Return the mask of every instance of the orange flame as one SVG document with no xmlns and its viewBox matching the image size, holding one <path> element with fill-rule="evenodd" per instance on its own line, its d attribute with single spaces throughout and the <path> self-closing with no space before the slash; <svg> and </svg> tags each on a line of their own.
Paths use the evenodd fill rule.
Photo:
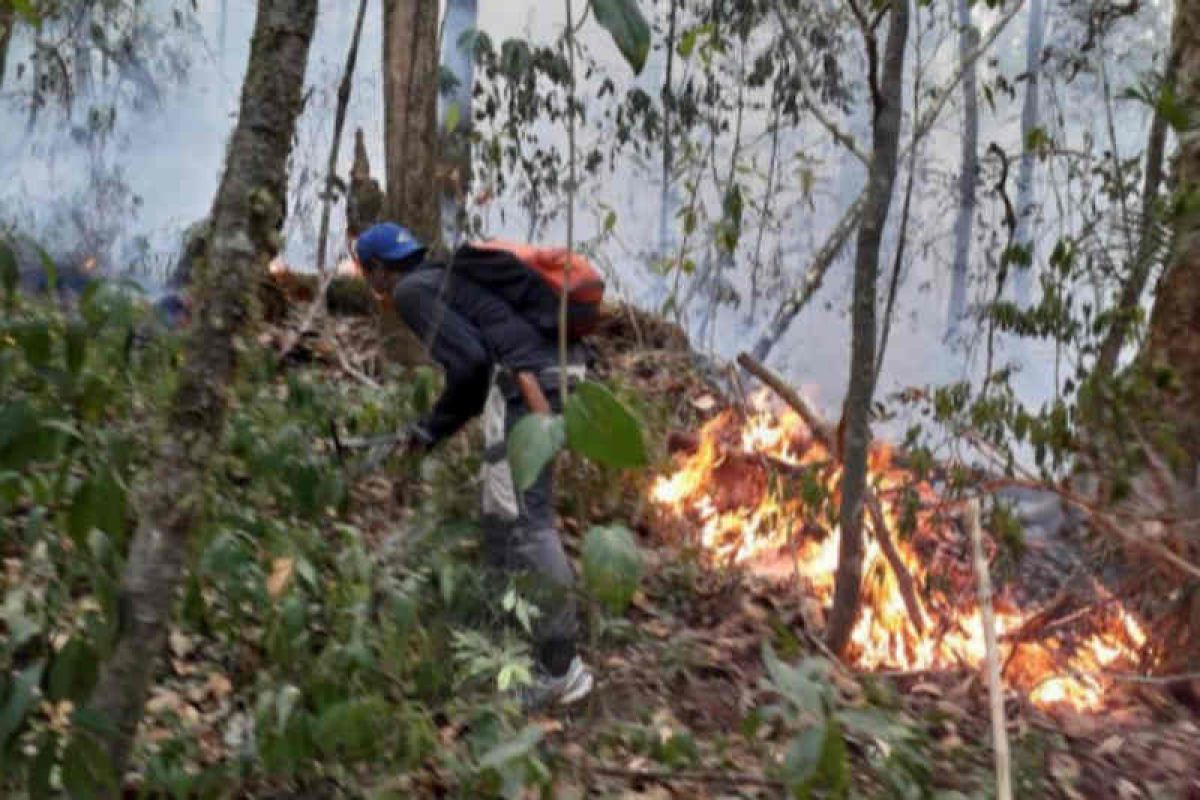
<svg viewBox="0 0 1200 800">
<path fill-rule="evenodd" d="M 649 490 L 652 502 L 694 531 L 697 542 L 714 558 L 725 563 L 749 563 L 770 554 L 790 555 L 807 592 L 825 606 L 831 601 L 841 532 L 823 509 L 809 506 L 793 491 L 800 478 L 787 478 L 785 488 L 727 466 L 725 454 L 738 451 L 789 467 L 805 467 L 830 497 L 836 497 L 841 469 L 793 411 L 773 412 L 761 394 L 744 420 L 730 410 L 719 414 L 702 427 L 697 450 L 683 459 L 673 473 L 658 478 Z M 973 590 L 949 598 L 945 592 L 926 592 L 922 612 L 932 623 L 923 635 L 914 630 L 894 574 L 873 536 L 864 542 L 863 606 L 851 638 L 850 654 L 860 668 L 916 670 L 978 665 L 986 657 L 981 617 Z M 1008 683 L 1027 692 L 1033 702 L 1045 706 L 1061 703 L 1085 710 L 1102 708 L 1108 683 L 1102 673 L 1123 661 L 1131 663 L 1146 637 L 1135 617 L 1111 603 L 1093 621 L 1101 631 L 1069 644 L 1060 638 L 1002 644 L 1002 661 Z M 952 534 L 926 511 L 915 511 L 915 534 L 907 538 L 896 536 L 903 513 L 902 488 L 928 508 L 938 499 L 932 487 L 892 464 L 891 450 L 884 445 L 872 445 L 869 479 L 878 496 L 901 559 L 919 586 L 930 586 L 931 572 L 913 547 L 918 540 L 947 543 Z M 1031 616 L 1001 599 L 996 608 L 997 635 L 1002 639 L 1019 631 Z M 974 581 L 969 566 L 960 564 L 960 571 Z"/>
</svg>

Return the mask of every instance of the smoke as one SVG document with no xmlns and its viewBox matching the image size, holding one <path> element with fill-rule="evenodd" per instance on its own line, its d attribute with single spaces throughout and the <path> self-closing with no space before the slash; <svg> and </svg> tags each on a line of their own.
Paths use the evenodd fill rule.
<svg viewBox="0 0 1200 800">
<path fill-rule="evenodd" d="M 52 98 L 31 115 L 34 36 L 21 28 L 14 40 L 5 85 L 0 92 L 0 224 L 32 234 L 58 258 L 79 261 L 94 256 L 109 274 L 132 274 L 150 290 L 158 289 L 178 254 L 184 230 L 208 212 L 235 117 L 254 19 L 254 3 L 204 3 L 176 15 L 178 1 L 144 2 L 133 54 L 124 62 L 96 57 L 67 110 Z M 759 233 L 774 110 L 760 101 L 746 110 L 734 173 L 746 199 L 743 234 L 730 263 L 681 316 L 699 345 L 727 358 L 750 346 L 780 300 L 798 284 L 828 232 L 865 181 L 865 170 L 807 116 L 780 132 L 773 221 Z M 656 147 L 623 150 L 579 188 L 576 240 L 595 244 L 597 259 L 610 273 L 615 293 L 646 306 L 659 307 L 676 279 L 650 269 L 655 259 L 694 260 L 699 268 L 716 258 L 709 244 L 724 201 L 716 179 L 731 167 L 732 136 L 724 131 L 713 145 L 698 131 L 694 163 L 680 162 L 671 198 L 672 250 L 660 252 L 660 157 Z M 942 342 L 952 259 L 959 123 L 954 101 L 924 144 L 918 161 L 912 221 L 892 340 L 878 386 L 881 395 L 908 385 L 979 377 L 978 331 L 972 347 Z M 309 93 L 292 162 L 285 259 L 297 269 L 311 268 L 337 87 L 354 21 L 354 3 L 323 0 L 308 70 Z M 831 268 L 823 287 L 772 355 L 772 367 L 813 390 L 831 415 L 837 411 L 847 378 L 852 243 Z M 597 69 L 580 83 L 588 118 L 581 131 L 580 152 L 606 151 L 615 136 L 614 103 L 631 86 L 657 99 L 665 72 L 665 53 L 656 45 L 643 74 L 636 79 L 607 36 L 593 21 L 584 27 L 582 40 Z M 994 57 L 980 60 L 980 86 L 988 86 L 989 102 L 981 105 L 981 150 L 994 141 L 1016 156 L 1020 153 L 1020 91 L 1005 92 L 1022 70 L 1024 12 L 995 44 Z M 361 126 L 376 176 L 383 172 L 379 1 L 368 8 L 340 169 L 348 172 L 353 130 Z M 1095 112 L 1097 82 L 1085 76 L 1047 91 L 1047 133 L 1064 149 L 1094 150 L 1106 130 Z M 1036 180 L 1038 252 L 1048 252 L 1056 236 L 1078 226 L 1084 214 L 1070 195 L 1085 191 L 1085 180 L 1044 164 Z M 550 43 L 561 33 L 563 11 L 556 3 L 482 3 L 479 25 L 497 44 L 510 36 Z M 953 76 L 957 58 L 952 8 L 923 10 L 920 47 L 910 47 L 910 72 L 920 62 L 926 86 L 942 86 Z M 1063 382 L 1055 348 L 1001 342 L 1000 360 L 1019 358 L 1018 393 L 1031 402 L 1051 398 Z M 981 177 L 974 257 L 973 302 L 983 302 L 1003 234 L 1000 205 L 986 175 Z M 1118 93 L 1147 72 L 1168 21 L 1164 9 L 1153 7 L 1142 40 L 1124 44 L 1111 74 Z M 861 56 L 852 51 L 841 54 L 854 96 L 850 114 L 834 114 L 838 123 L 868 151 L 871 131 Z M 471 208 L 489 234 L 524 238 L 531 221 L 516 197 L 503 195 Z M 1124 156 L 1139 153 L 1148 110 L 1120 102 L 1115 111 Z M 562 197 L 552 197 L 538 235 L 543 242 L 566 241 Z M 535 128 L 539 141 L 566 150 L 562 123 L 543 122 Z M 1047 46 L 1069 48 L 1067 21 L 1050 16 Z M 698 229 L 687 242 L 678 215 L 690 204 L 701 214 Z M 694 58 L 676 64 L 676 85 L 702 77 Z M 890 273 L 897 211 L 886 235 L 881 281 Z M 602 80 L 612 79 L 617 92 L 604 100 L 594 96 Z M 986 29 L 998 15 L 977 6 L 976 23 Z M 749 280 L 757 259 L 759 298 Z M 338 203 L 333 240 L 343 212 Z M 768 33 L 751 38 L 751 51 Z"/>
</svg>

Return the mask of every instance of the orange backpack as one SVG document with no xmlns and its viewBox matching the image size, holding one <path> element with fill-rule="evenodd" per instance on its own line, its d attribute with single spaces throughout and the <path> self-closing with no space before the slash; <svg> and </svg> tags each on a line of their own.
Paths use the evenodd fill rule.
<svg viewBox="0 0 1200 800">
<path fill-rule="evenodd" d="M 586 257 L 579 253 L 569 256 L 566 247 L 545 247 L 500 240 L 489 240 L 461 246 L 454 259 L 456 266 L 465 267 L 467 276 L 485 285 L 503 285 L 510 300 L 522 313 L 547 333 L 557 332 L 559 308 L 564 294 L 567 300 L 568 336 L 574 340 L 589 333 L 596 327 L 605 289 L 605 278 Z M 519 291 L 511 291 L 514 284 L 512 274 L 514 263 L 524 272 L 536 278 Z"/>
</svg>

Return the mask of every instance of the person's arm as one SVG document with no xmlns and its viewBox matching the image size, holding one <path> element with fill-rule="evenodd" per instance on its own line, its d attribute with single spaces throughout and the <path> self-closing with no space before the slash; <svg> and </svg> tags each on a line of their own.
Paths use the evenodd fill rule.
<svg viewBox="0 0 1200 800">
<path fill-rule="evenodd" d="M 406 276 L 396 287 L 394 297 L 396 310 L 418 338 L 430 347 L 430 355 L 445 370 L 445 387 L 430 412 L 417 423 L 415 433 L 426 447 L 432 447 L 456 432 L 468 421 L 482 412 L 490 382 L 491 360 L 484 346 L 483 334 L 467 320 L 446 304 L 441 292 L 443 273 L 439 270 L 422 270 Z"/>
</svg>

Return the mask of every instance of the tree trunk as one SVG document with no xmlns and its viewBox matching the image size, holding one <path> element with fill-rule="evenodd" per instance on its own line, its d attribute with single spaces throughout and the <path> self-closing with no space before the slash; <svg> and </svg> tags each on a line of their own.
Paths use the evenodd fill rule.
<svg viewBox="0 0 1200 800">
<path fill-rule="evenodd" d="M 971 60 L 963 78 L 963 133 L 961 153 L 961 170 L 959 178 L 959 205 L 955 227 L 955 249 L 951 293 L 947 315 L 947 336 L 953 336 L 957 332 L 958 324 L 966 311 L 968 282 L 970 271 L 970 256 L 976 200 L 975 190 L 978 170 L 979 113 L 975 62 Z M 966 64 L 968 55 L 978 46 L 978 33 L 972 24 L 969 0 L 958 0 L 960 59 Z"/>
<path fill-rule="evenodd" d="M 875 101 L 873 129 L 873 150 L 869 167 L 868 190 L 857 245 L 852 316 L 852 347 L 849 385 L 843 415 L 845 430 L 844 463 L 841 487 L 839 559 L 826 637 L 829 648 L 839 656 L 845 652 L 859 610 L 863 551 L 863 514 L 869 433 L 869 409 L 873 392 L 876 339 L 876 290 L 882 234 L 887 221 L 897 169 L 902 110 L 904 58 L 909 22 L 908 0 L 893 0 L 884 54 L 880 66 L 881 85 Z"/>
<path fill-rule="evenodd" d="M 471 181 L 471 133 L 473 129 L 474 36 L 478 23 L 478 0 L 448 0 L 441 41 L 441 66 L 443 73 L 454 76 L 454 90 L 441 98 L 438 124 L 440 136 L 440 174 L 438 178 L 441 225 L 447 243 L 459 241 L 467 231 L 466 203 Z"/>
<path fill-rule="evenodd" d="M 432 190 L 436 182 L 438 66 L 438 0 L 384 0 L 383 68 L 385 141 L 386 215 L 411 230 L 428 245 L 435 246 L 440 240 L 438 194 Z"/>
<path fill-rule="evenodd" d="M 2 4 L 0 8 L 0 88 L 4 85 L 5 70 L 8 49 L 15 24 L 15 14 L 11 4 Z"/>
<path fill-rule="evenodd" d="M 1033 249 L 1032 219 L 1035 204 L 1033 182 L 1036 163 L 1036 154 L 1029 146 L 1031 136 L 1040 123 L 1040 86 L 1041 58 L 1044 35 L 1044 19 L 1043 0 L 1030 0 L 1026 60 L 1026 91 L 1021 120 L 1021 141 L 1022 153 L 1018 177 L 1017 215 L 1018 219 L 1016 244 Z M 1013 277 L 1014 297 L 1018 303 L 1027 303 L 1031 298 L 1035 271 L 1032 266 L 1017 265 Z"/>
<path fill-rule="evenodd" d="M 287 167 L 297 118 L 301 110 L 305 72 L 317 11 L 317 0 L 260 0 L 237 124 L 230 142 L 224 173 L 213 204 L 210 245 L 195 277 L 197 306 L 169 416 L 169 430 L 159 450 L 156 467 L 139 494 L 139 526 L 132 542 L 122 585 L 122 633 L 112 656 L 105 664 L 92 705 L 116 726 L 108 746 L 118 775 L 123 772 L 166 633 L 174 596 L 182 575 L 190 534 L 202 510 L 207 476 L 224 427 L 227 389 L 234 377 L 239 341 L 248 333 L 256 287 L 270 259 L 279 250 L 279 233 L 286 207 Z"/>
<path fill-rule="evenodd" d="M 1156 205 L 1164 174 L 1164 160 L 1168 122 L 1156 107 L 1148 136 L 1138 235 L 1138 246 L 1125 281 L 1121 288 L 1113 325 L 1102 343 L 1095 370 L 1098 376 L 1112 376 L 1116 371 L 1121 351 L 1130 332 L 1131 325 L 1153 267 L 1163 247 L 1156 215 Z M 1174 91 L 1181 49 L 1179 17 L 1173 27 L 1171 48 L 1164 71 L 1162 91 Z"/>
<path fill-rule="evenodd" d="M 1165 413 L 1175 427 L 1177 443 L 1186 459 L 1180 470 L 1189 480 L 1194 479 L 1196 462 L 1200 459 L 1200 302 L 1200 214 L 1193 211 L 1180 215 L 1175 221 L 1175 247 L 1155 297 L 1145 355 L 1150 363 L 1170 368 L 1173 377 L 1165 391 Z M 1191 110 L 1194 119 L 1200 104 L 1200 0 L 1179 0 L 1176 4 L 1175 37 L 1178 49 L 1177 97 L 1180 107 Z M 1177 176 L 1179 196 L 1193 199 L 1200 194 L 1200 128 L 1194 124 L 1180 134 Z"/>
</svg>

